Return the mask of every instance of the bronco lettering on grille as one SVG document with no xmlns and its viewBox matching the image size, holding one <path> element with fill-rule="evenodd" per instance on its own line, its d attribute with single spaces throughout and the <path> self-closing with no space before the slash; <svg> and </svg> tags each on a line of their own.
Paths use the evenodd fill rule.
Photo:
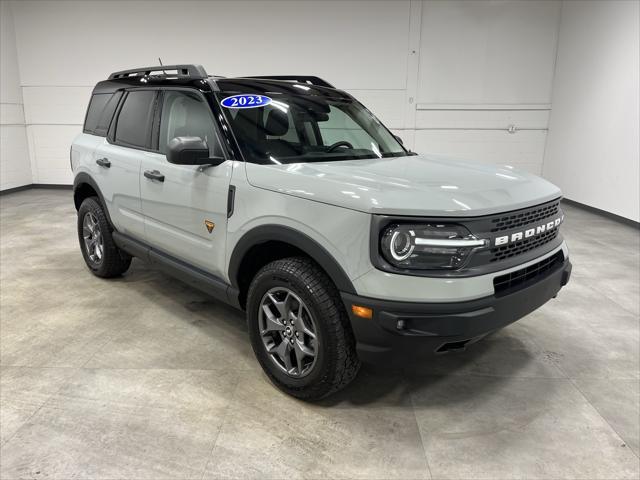
<svg viewBox="0 0 640 480">
<path fill-rule="evenodd" d="M 519 241 L 533 237 L 558 227 L 564 220 L 564 214 L 554 220 L 527 229 L 522 231 L 514 232 L 509 235 L 499 236 L 494 239 L 494 246 L 506 245 L 506 244 Z"/>
</svg>

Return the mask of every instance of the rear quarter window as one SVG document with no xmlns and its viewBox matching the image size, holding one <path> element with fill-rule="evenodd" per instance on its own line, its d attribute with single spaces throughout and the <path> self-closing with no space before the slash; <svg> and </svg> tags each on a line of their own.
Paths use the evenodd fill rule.
<svg viewBox="0 0 640 480">
<path fill-rule="evenodd" d="M 119 101 L 122 96 L 122 92 L 114 92 L 116 93 L 98 94 L 92 95 L 87 112 L 83 132 L 101 136 L 106 136 L 110 124 Z"/>
</svg>

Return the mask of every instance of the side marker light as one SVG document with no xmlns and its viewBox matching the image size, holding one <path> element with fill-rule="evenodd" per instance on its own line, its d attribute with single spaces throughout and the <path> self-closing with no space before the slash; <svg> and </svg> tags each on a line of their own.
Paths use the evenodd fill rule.
<svg viewBox="0 0 640 480">
<path fill-rule="evenodd" d="M 370 308 L 356 305 L 352 305 L 352 312 L 355 316 L 360 317 L 366 319 L 372 319 L 373 315 L 373 310 Z"/>
</svg>

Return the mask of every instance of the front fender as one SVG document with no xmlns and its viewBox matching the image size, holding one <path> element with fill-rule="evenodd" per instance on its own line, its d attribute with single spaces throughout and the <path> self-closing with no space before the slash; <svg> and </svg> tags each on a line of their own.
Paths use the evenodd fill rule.
<svg viewBox="0 0 640 480">
<path fill-rule="evenodd" d="M 309 236 L 293 228 L 272 224 L 265 224 L 253 228 L 244 234 L 236 244 L 230 258 L 228 273 L 232 285 L 237 288 L 239 284 L 239 271 L 243 259 L 252 247 L 270 241 L 280 241 L 291 245 L 301 250 L 307 254 L 325 270 L 338 289 L 343 292 L 356 294 L 355 288 L 344 270 L 325 248 Z"/>
</svg>

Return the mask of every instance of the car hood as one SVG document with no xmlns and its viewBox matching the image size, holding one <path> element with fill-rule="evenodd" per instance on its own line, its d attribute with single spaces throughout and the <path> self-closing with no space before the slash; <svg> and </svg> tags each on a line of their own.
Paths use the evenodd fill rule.
<svg viewBox="0 0 640 480">
<path fill-rule="evenodd" d="M 403 157 L 344 161 L 271 165 L 246 164 L 248 181 L 254 186 L 333 205 L 374 214 L 441 216 L 476 216 L 524 208 L 557 198 L 562 194 L 556 186 L 532 174 L 505 166 L 485 165 L 429 155 L 416 155 Z"/>
</svg>

